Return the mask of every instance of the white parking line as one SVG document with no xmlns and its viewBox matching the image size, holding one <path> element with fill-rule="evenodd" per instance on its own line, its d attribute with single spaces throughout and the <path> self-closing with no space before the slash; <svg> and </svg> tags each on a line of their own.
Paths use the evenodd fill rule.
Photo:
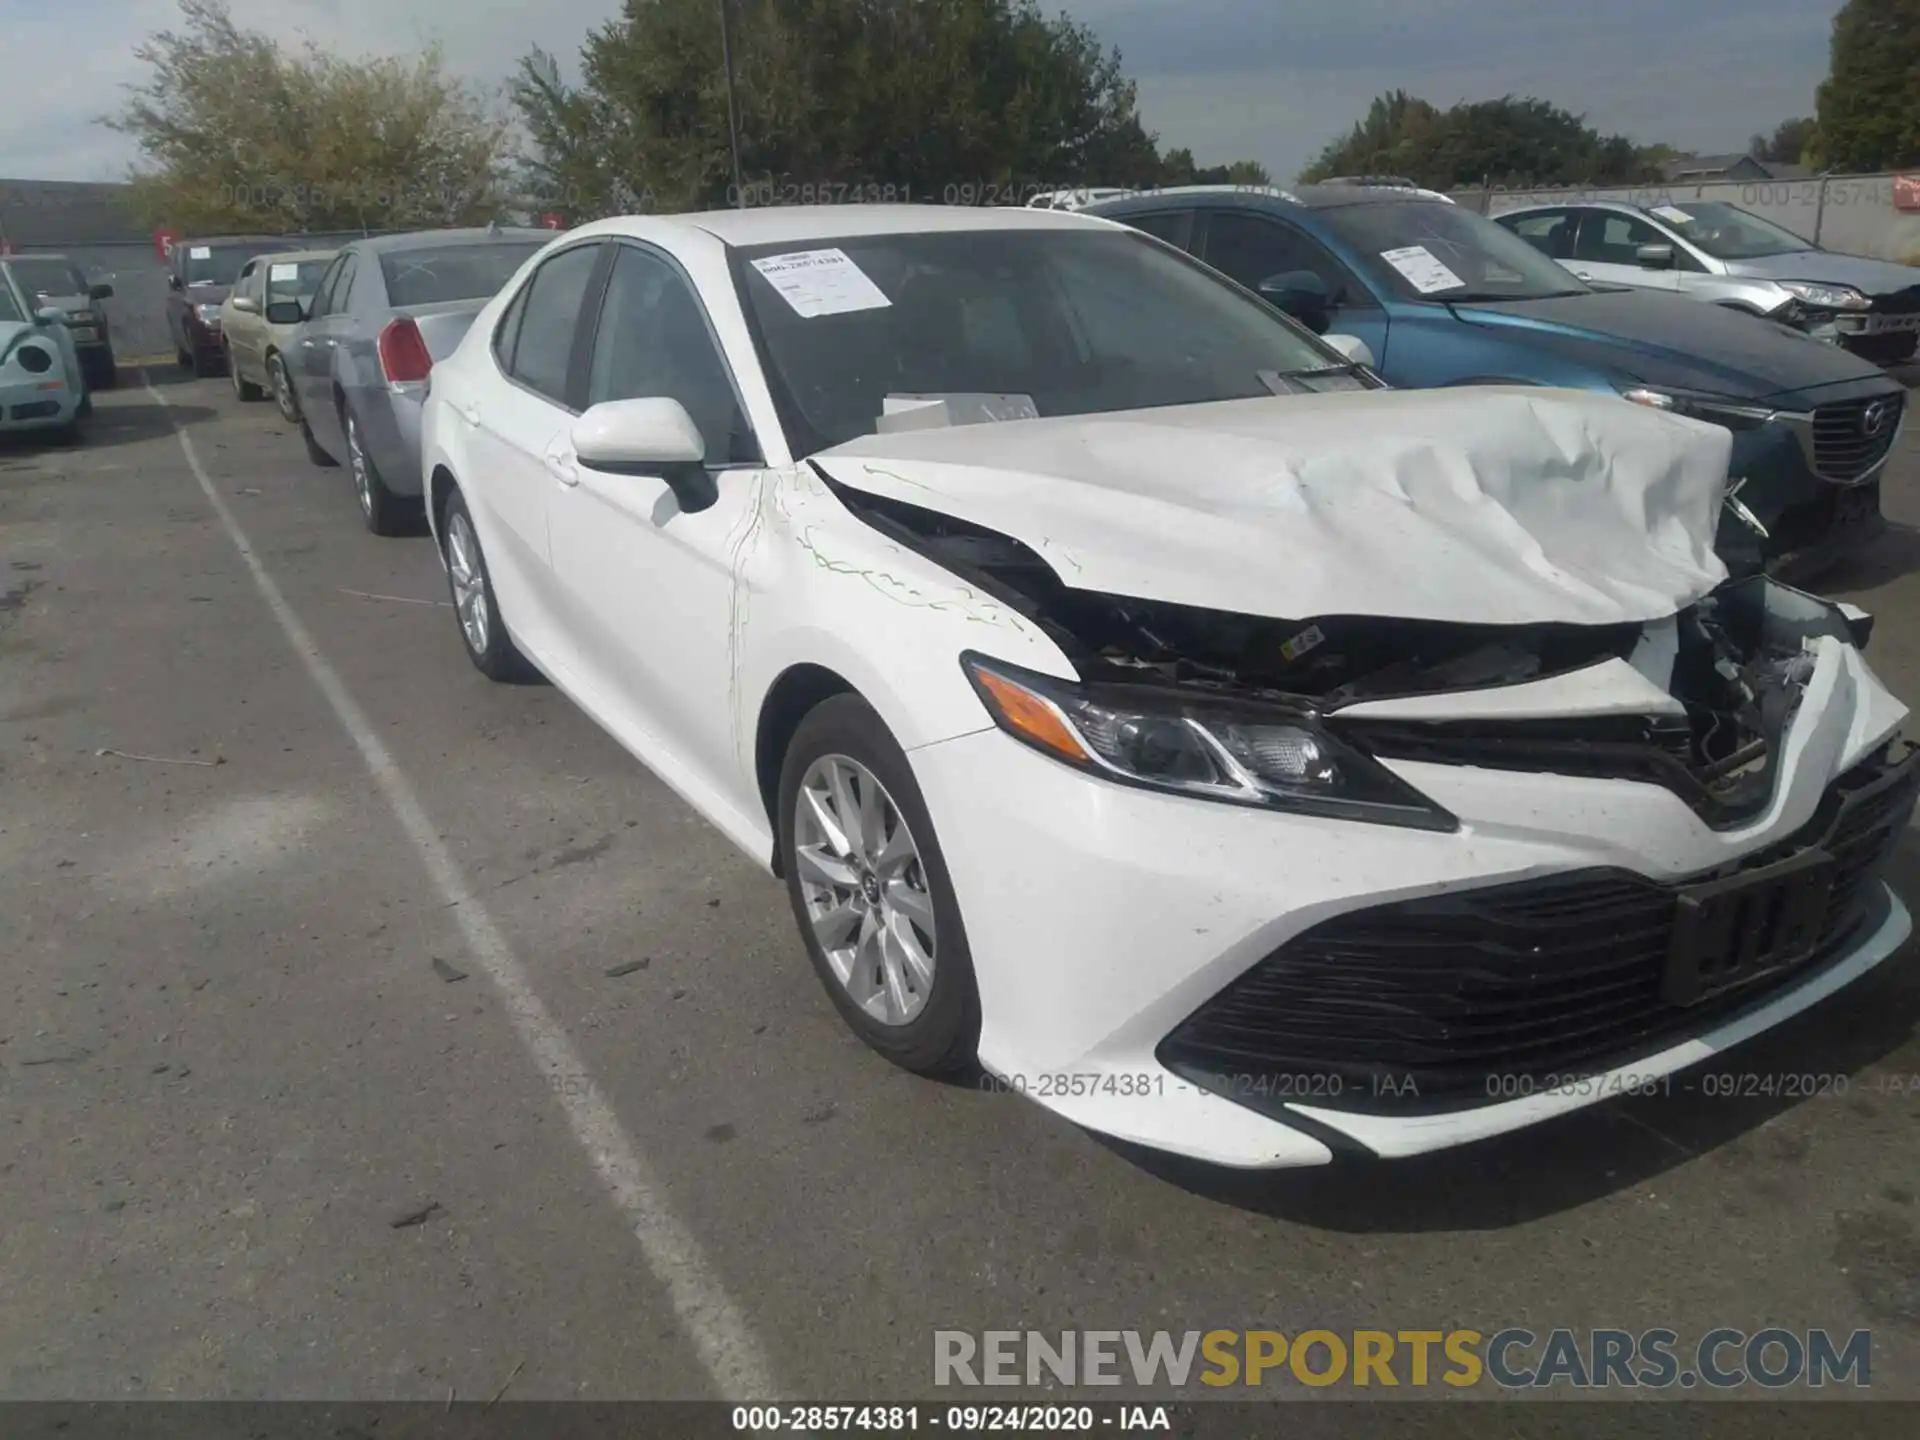
<svg viewBox="0 0 1920 1440">
<path fill-rule="evenodd" d="M 696 1239 L 669 1210 L 657 1180 L 562 1028 L 541 1002 L 525 970 L 461 874 L 412 787 L 358 705 L 256 555 L 251 542 L 208 476 L 186 431 L 172 425 L 194 476 L 246 565 L 277 622 L 358 751 L 464 935 L 471 957 L 501 993 L 516 1036 L 544 1076 L 566 1078 L 552 1088 L 580 1145 L 633 1231 L 647 1265 L 665 1289 L 721 1399 L 744 1403 L 781 1397 L 760 1343 L 705 1258 Z M 164 410 L 169 401 L 143 374 L 147 391 Z"/>
</svg>

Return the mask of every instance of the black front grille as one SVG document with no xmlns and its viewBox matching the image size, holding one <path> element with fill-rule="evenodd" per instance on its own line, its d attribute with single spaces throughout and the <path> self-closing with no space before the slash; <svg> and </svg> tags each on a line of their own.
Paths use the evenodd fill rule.
<svg viewBox="0 0 1920 1440">
<path fill-rule="evenodd" d="M 1747 974 L 1675 941 L 1676 922 L 1705 877 L 1667 885 L 1622 870 L 1592 869 L 1384 905 L 1335 917 L 1302 933 L 1255 965 L 1173 1030 L 1157 1049 L 1162 1064 L 1191 1082 L 1272 1114 L 1292 1101 L 1371 1114 L 1435 1112 L 1480 1105 L 1614 1067 L 1712 1025 L 1793 984 L 1834 960 L 1885 900 L 1875 881 L 1908 821 L 1920 783 L 1920 748 L 1894 761 L 1883 756 L 1835 782 L 1815 819 L 1793 838 L 1729 865 L 1720 875 L 1756 873 L 1797 857 L 1817 857 L 1829 886 L 1801 950 Z M 1675 973 L 1696 985 L 1731 973 L 1737 981 L 1716 992 L 1674 996 Z M 1729 956 L 1752 948 L 1737 935 L 1721 938 Z"/>
<path fill-rule="evenodd" d="M 1825 479 L 1843 483 L 1854 481 L 1866 476 L 1885 459 L 1894 440 L 1904 401 L 1903 392 L 1890 393 L 1821 407 L 1813 412 L 1811 427 L 1812 455 L 1815 472 Z"/>
<path fill-rule="evenodd" d="M 1902 290 L 1871 297 L 1871 313 L 1903 315 L 1920 312 L 1920 285 Z"/>
<path fill-rule="evenodd" d="M 1333 721 L 1340 733 L 1370 753 L 1384 758 L 1572 776 L 1633 780 L 1662 786 L 1678 796 L 1715 829 L 1731 829 L 1750 821 L 1771 799 L 1773 779 L 1766 740 L 1758 737 L 1732 757 L 1713 764 L 1697 751 L 1689 720 L 1675 716 L 1584 716 L 1574 720 L 1476 721 L 1470 726 L 1446 722 Z"/>
<path fill-rule="evenodd" d="M 12 406 L 8 417 L 15 421 L 22 421 L 50 417 L 58 414 L 60 406 L 58 401 L 37 401 Z"/>
</svg>

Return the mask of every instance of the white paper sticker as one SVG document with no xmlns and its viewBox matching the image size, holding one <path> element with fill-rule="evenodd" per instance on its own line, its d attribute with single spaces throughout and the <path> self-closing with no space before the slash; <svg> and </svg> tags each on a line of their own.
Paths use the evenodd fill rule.
<svg viewBox="0 0 1920 1440">
<path fill-rule="evenodd" d="M 1462 287 L 1465 283 L 1445 265 L 1422 246 L 1411 246 L 1381 252 L 1381 257 L 1396 268 L 1422 295 Z"/>
<path fill-rule="evenodd" d="M 751 262 L 802 318 L 809 318 L 891 307 L 891 301 L 845 253 L 837 248 L 788 253 L 756 260 Z"/>
<path fill-rule="evenodd" d="M 1686 224 L 1692 222 L 1693 218 L 1688 212 L 1669 205 L 1653 206 L 1650 213 L 1674 224 Z"/>
<path fill-rule="evenodd" d="M 192 259 L 207 259 L 211 257 L 211 246 L 195 246 L 190 248 L 188 256 Z"/>
<path fill-rule="evenodd" d="M 298 263 L 274 263 L 269 266 L 269 281 L 293 280 L 298 278 L 299 268 Z"/>
</svg>

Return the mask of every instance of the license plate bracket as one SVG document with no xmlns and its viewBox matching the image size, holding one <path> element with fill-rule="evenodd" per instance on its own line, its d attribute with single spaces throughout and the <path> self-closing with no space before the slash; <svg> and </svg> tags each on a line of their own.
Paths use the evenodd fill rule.
<svg viewBox="0 0 1920 1440">
<path fill-rule="evenodd" d="M 1663 999 L 1676 1006 L 1688 1007 L 1774 972 L 1793 967 L 1809 958 L 1817 947 L 1835 879 L 1836 862 L 1826 850 L 1816 845 L 1771 865 L 1687 887 L 1678 893 L 1662 990 Z"/>
</svg>

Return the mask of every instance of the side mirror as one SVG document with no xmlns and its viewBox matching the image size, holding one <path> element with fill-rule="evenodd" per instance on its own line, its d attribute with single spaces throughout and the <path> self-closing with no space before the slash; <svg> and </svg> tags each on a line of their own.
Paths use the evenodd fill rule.
<svg viewBox="0 0 1920 1440">
<path fill-rule="evenodd" d="M 670 398 L 642 398 L 605 402 L 591 407 L 574 422 L 570 437 L 580 465 L 602 473 L 656 477 L 664 480 L 685 512 L 694 513 L 710 507 L 717 499 L 717 488 L 706 468 L 706 445 L 702 435 L 681 402 Z"/>
<path fill-rule="evenodd" d="M 89 293 L 90 298 L 94 300 L 101 300 L 112 298 L 114 294 L 114 289 L 112 285 L 107 283 L 97 283 L 90 286 Z"/>
<path fill-rule="evenodd" d="M 168 286 L 170 290 L 179 291 L 183 290 L 183 285 L 180 276 L 176 273 L 170 272 L 168 276 Z"/>
<path fill-rule="evenodd" d="M 1328 314 L 1336 301 L 1319 275 L 1309 271 L 1296 271 L 1271 276 L 1259 283 L 1258 292 L 1270 303 L 1318 333 L 1325 330 Z"/>
<path fill-rule="evenodd" d="M 41 326 L 51 326 L 65 323 L 68 319 L 65 311 L 55 307 L 46 307 L 34 311 L 34 322 Z"/>
<path fill-rule="evenodd" d="M 1372 369 L 1375 364 L 1375 358 L 1369 346 L 1362 340 L 1355 336 L 1340 334 L 1331 334 L 1322 337 L 1326 344 L 1351 362 Z"/>
<path fill-rule="evenodd" d="M 265 308 L 265 317 L 268 322 L 277 325 L 292 325 L 302 323 L 306 317 L 305 307 L 299 301 L 284 300 L 270 302 Z M 244 305 L 250 309 L 254 308 L 254 302 L 247 300 Z M 236 300 L 236 308 L 241 308 L 243 302 Z"/>
<path fill-rule="evenodd" d="M 1675 256 L 1672 244 L 1661 243 L 1640 246 L 1636 250 L 1635 255 L 1637 263 L 1644 268 L 1657 269 L 1669 268 L 1673 265 Z"/>
<path fill-rule="evenodd" d="M 260 314 L 260 305 L 258 301 L 249 296 L 233 296 L 232 300 L 233 306 L 237 312 L 249 314 Z"/>
</svg>

